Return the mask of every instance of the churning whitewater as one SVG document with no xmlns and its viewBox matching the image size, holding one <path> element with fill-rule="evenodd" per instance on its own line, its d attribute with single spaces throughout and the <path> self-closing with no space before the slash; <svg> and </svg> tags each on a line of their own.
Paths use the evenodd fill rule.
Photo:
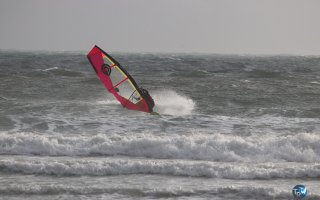
<svg viewBox="0 0 320 200">
<path fill-rule="evenodd" d="M 308 187 L 310 200 L 320 198 L 318 187 L 320 172 L 320 81 L 320 57 L 300 56 L 247 56 L 164 54 L 112 54 L 127 70 L 135 79 L 138 84 L 148 89 L 156 104 L 154 111 L 161 113 L 161 117 L 125 109 L 118 102 L 102 85 L 86 58 L 85 53 L 1 52 L 0 53 L 0 199 L 165 199 L 290 199 L 292 186 L 302 183 Z"/>
</svg>

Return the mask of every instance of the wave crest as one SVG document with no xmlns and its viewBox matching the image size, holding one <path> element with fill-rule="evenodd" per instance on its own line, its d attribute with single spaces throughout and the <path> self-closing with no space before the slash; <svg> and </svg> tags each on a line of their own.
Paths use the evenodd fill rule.
<svg viewBox="0 0 320 200">
<path fill-rule="evenodd" d="M 281 162 L 285 161 L 294 162 L 320 162 L 320 136 L 316 134 L 306 133 L 302 133 L 294 135 L 280 136 L 269 135 L 259 136 L 239 136 L 219 134 L 205 134 L 175 135 L 175 134 L 156 136 L 151 134 L 131 134 L 127 135 L 107 134 L 109 135 L 100 134 L 93 136 L 81 136 L 47 135 L 40 135 L 32 133 L 6 134 L 2 133 L 0 136 L 0 154 L 5 155 L 33 155 L 56 156 L 84 156 L 101 155 L 110 156 L 119 155 L 133 157 L 143 157 L 161 159 L 177 159 L 198 160 L 219 161 L 230 162 L 234 161 L 241 162 Z"/>
<path fill-rule="evenodd" d="M 231 179 L 263 179 L 286 178 L 316 178 L 320 176 L 320 164 L 279 163 L 237 163 L 233 162 L 229 163 L 199 161 L 173 160 L 140 159 L 122 158 L 117 158 L 109 157 L 105 158 L 93 157 L 84 159 L 82 158 L 64 158 L 66 157 L 52 159 L 40 157 L 30 157 L 21 159 L 19 158 L 2 159 L 0 162 L 0 172 L 30 174 L 65 176 L 102 176 L 119 175 L 142 174 L 151 174 L 194 177 L 222 178 Z"/>
</svg>

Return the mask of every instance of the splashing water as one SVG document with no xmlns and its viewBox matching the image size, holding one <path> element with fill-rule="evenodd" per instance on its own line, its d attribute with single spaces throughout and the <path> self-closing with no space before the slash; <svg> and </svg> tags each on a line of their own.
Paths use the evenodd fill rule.
<svg viewBox="0 0 320 200">
<path fill-rule="evenodd" d="M 172 90 L 165 90 L 161 91 L 155 91 L 153 97 L 156 103 L 156 105 L 154 109 L 155 111 L 161 114 L 174 115 L 180 116 L 185 115 L 190 115 L 194 109 L 195 108 L 195 104 L 193 100 L 185 96 L 181 95 L 176 92 Z"/>
</svg>

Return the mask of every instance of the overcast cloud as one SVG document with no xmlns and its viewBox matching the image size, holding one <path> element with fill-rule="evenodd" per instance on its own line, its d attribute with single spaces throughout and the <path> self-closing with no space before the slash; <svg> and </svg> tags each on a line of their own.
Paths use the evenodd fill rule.
<svg viewBox="0 0 320 200">
<path fill-rule="evenodd" d="M 0 49 L 65 51 L 89 50 L 95 43 L 108 51 L 133 52 L 187 52 L 210 53 L 247 54 L 307 54 L 320 55 L 320 0 L 315 0 L 0 0 Z"/>
</svg>

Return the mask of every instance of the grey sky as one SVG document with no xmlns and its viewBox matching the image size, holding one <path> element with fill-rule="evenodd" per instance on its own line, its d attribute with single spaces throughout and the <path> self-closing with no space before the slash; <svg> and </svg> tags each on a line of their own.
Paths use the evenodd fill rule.
<svg viewBox="0 0 320 200">
<path fill-rule="evenodd" d="M 95 43 L 108 51 L 133 52 L 181 52 L 251 54 L 307 54 L 320 55 L 320 0 L 0 0 L 0 49 L 70 51 L 89 50 Z"/>
</svg>

